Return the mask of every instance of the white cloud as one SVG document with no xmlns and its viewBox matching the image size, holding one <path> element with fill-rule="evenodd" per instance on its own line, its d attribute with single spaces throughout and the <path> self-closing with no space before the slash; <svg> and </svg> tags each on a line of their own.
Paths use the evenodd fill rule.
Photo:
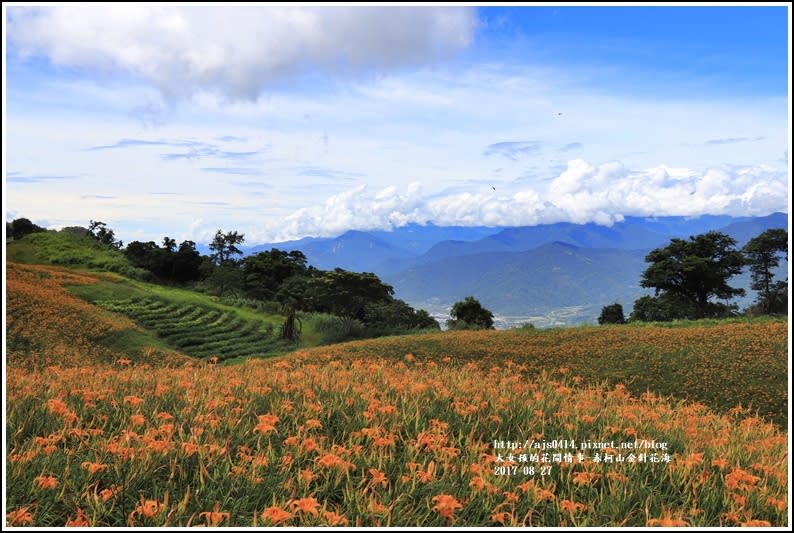
<svg viewBox="0 0 794 533">
<path fill-rule="evenodd" d="M 777 211 L 786 211 L 789 188 L 786 172 L 767 166 L 709 168 L 705 172 L 663 167 L 632 171 L 618 161 L 595 165 L 582 160 L 571 160 L 564 171 L 542 191 L 523 189 L 506 194 L 466 192 L 427 199 L 421 196 L 421 186 L 413 183 L 403 195 L 394 185 L 373 193 L 362 185 L 328 198 L 322 206 L 304 208 L 286 217 L 278 227 L 271 225 L 262 232 L 251 233 L 255 240 L 286 240 L 307 235 L 334 236 L 350 229 L 388 229 L 410 223 L 451 225 L 524 226 L 564 221 L 610 225 L 622 221 L 625 216 L 692 216 L 704 214 L 726 214 L 734 216 L 764 215 Z"/>
<path fill-rule="evenodd" d="M 37 8 L 9 7 L 8 39 L 23 56 L 44 56 L 58 66 L 126 72 L 152 83 L 171 99 L 185 97 L 204 90 L 219 91 L 228 99 L 256 99 L 262 89 L 310 72 L 335 75 L 385 70 L 425 64 L 457 52 L 470 44 L 476 24 L 476 10 L 463 7 L 355 7 L 253 6 L 241 7 L 114 5 L 110 6 L 57 6 Z"/>
</svg>

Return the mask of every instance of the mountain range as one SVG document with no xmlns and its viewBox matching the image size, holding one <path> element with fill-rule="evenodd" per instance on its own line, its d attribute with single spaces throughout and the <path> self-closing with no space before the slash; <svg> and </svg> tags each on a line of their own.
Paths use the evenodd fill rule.
<svg viewBox="0 0 794 533">
<path fill-rule="evenodd" d="M 664 246 L 673 238 L 684 238 L 715 229 L 732 236 L 740 247 L 751 238 L 770 228 L 788 228 L 788 217 L 783 212 L 761 217 L 702 216 L 693 218 L 679 217 L 629 217 L 609 227 L 595 224 L 576 224 L 565 222 L 525 227 L 445 227 L 411 224 L 389 231 L 349 231 L 335 238 L 307 238 L 289 242 L 261 244 L 245 248 L 246 255 L 274 248 L 303 251 L 311 265 L 321 269 L 343 268 L 347 270 L 373 272 L 395 288 L 395 296 L 416 307 L 424 308 L 443 319 L 454 302 L 472 294 L 497 316 L 497 323 L 505 327 L 529 320 L 538 325 L 566 324 L 595 321 L 602 306 L 616 301 L 622 304 L 627 315 L 634 300 L 649 291 L 639 286 L 641 274 L 647 266 L 644 259 L 651 249 Z M 749 276 L 745 274 L 732 280 L 733 284 L 749 288 Z M 755 295 L 748 290 L 748 296 L 738 302 L 742 306 L 750 304 Z M 787 268 L 784 263 L 777 274 L 784 276 Z"/>
</svg>

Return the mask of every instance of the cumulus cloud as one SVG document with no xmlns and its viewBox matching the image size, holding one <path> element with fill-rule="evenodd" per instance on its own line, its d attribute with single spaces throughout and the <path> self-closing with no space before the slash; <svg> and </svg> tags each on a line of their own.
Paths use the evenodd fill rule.
<svg viewBox="0 0 794 533">
<path fill-rule="evenodd" d="M 321 205 L 302 209 L 285 217 L 281 223 L 253 236 L 262 240 L 279 241 L 308 236 L 334 236 L 351 229 L 365 230 L 394 228 L 410 223 L 448 225 L 522 226 L 561 222 L 586 223 L 591 222 L 608 226 L 621 221 L 626 216 L 695 216 L 705 214 L 720 214 L 758 216 L 777 211 L 786 211 L 789 188 L 786 172 L 769 166 L 726 166 L 711 168 L 701 172 L 664 166 L 639 170 L 627 169 L 620 161 L 595 165 L 582 160 L 572 160 L 545 190 L 525 189 L 499 194 L 463 192 L 425 197 L 418 183 L 411 184 L 404 193 L 392 186 L 372 193 L 365 184 L 330 197 Z"/>
<path fill-rule="evenodd" d="M 471 44 L 476 24 L 476 9 L 464 7 L 417 7 L 395 6 L 378 7 L 238 6 L 159 6 L 137 5 L 87 6 L 10 7 L 7 28 L 9 41 L 22 56 L 43 56 L 56 65 L 83 69 L 126 72 L 152 83 L 169 99 L 183 98 L 202 90 L 218 91 L 230 99 L 256 99 L 262 89 L 292 80 L 308 72 L 320 72 L 330 75 L 357 73 L 422 65 L 455 53 Z"/>
</svg>

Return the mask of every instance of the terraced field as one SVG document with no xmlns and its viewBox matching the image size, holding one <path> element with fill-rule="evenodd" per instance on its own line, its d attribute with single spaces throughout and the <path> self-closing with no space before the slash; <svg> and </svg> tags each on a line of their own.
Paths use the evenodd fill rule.
<svg viewBox="0 0 794 533">
<path fill-rule="evenodd" d="M 154 332 L 169 345 L 186 354 L 198 357 L 217 357 L 222 360 L 235 357 L 270 353 L 283 347 L 272 323 L 243 318 L 231 311 L 224 311 L 200 305 L 169 301 L 153 297 L 105 300 L 95 302 L 105 309 L 128 316 L 145 328 Z"/>
</svg>

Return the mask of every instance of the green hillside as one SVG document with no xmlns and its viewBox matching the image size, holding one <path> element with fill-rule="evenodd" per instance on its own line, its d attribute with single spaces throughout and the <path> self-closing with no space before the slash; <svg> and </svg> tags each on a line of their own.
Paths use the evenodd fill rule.
<svg viewBox="0 0 794 533">
<path fill-rule="evenodd" d="M 91 236 L 72 231 L 47 231 L 40 233 L 32 233 L 19 240 L 7 242 L 6 247 L 7 259 L 14 262 L 36 264 L 45 264 L 97 271 L 115 272 L 131 278 L 145 278 L 145 271 L 131 265 L 121 252 L 100 243 Z"/>
<path fill-rule="evenodd" d="M 788 414 L 788 329 L 786 319 L 761 318 L 757 319 L 709 320 L 539 330 L 519 329 L 503 331 L 464 331 L 388 337 L 346 343 L 303 351 L 301 355 L 310 359 L 326 355 L 349 358 L 386 357 L 400 362 L 409 354 L 419 360 L 440 362 L 449 356 L 454 363 L 471 363 L 486 369 L 506 364 L 522 379 L 533 380 L 542 373 L 562 370 L 566 374 L 579 377 L 583 383 L 621 383 L 637 397 L 648 391 L 704 404 L 723 413 L 740 406 L 785 426 Z"/>
<path fill-rule="evenodd" d="M 166 344 L 186 354 L 197 357 L 217 357 L 221 360 L 243 356 L 266 355 L 283 352 L 292 346 L 278 339 L 279 328 L 284 318 L 278 315 L 266 314 L 252 309 L 235 307 L 220 303 L 217 298 L 185 289 L 161 286 L 135 280 L 122 278 L 115 280 L 104 280 L 94 284 L 70 286 L 69 290 L 76 295 L 107 310 L 124 315 L 134 320 L 139 326 L 153 332 Z"/>
<path fill-rule="evenodd" d="M 141 359 L 141 354 L 170 351 L 199 358 L 216 357 L 220 360 L 282 353 L 296 346 L 279 339 L 279 329 L 285 317 L 251 308 L 226 305 L 216 297 L 188 289 L 145 282 L 148 273 L 131 265 L 122 253 L 98 243 L 92 237 L 70 231 L 32 233 L 19 240 L 6 242 L 9 301 L 8 322 L 11 326 L 7 346 L 16 361 L 36 366 L 61 362 L 56 354 L 70 351 L 69 362 L 79 362 L 81 354 L 72 352 L 60 340 L 72 337 L 72 347 L 82 345 L 86 363 L 93 361 L 111 362 L 119 358 Z M 319 343 L 319 336 L 306 324 L 302 346 Z M 57 308 L 66 321 L 62 324 L 57 320 L 41 321 L 38 317 L 48 316 Z M 89 305 L 70 299 L 71 294 Z M 47 279 L 47 283 L 36 283 L 37 279 Z M 31 265 L 50 265 L 54 267 L 35 267 Z"/>
</svg>

